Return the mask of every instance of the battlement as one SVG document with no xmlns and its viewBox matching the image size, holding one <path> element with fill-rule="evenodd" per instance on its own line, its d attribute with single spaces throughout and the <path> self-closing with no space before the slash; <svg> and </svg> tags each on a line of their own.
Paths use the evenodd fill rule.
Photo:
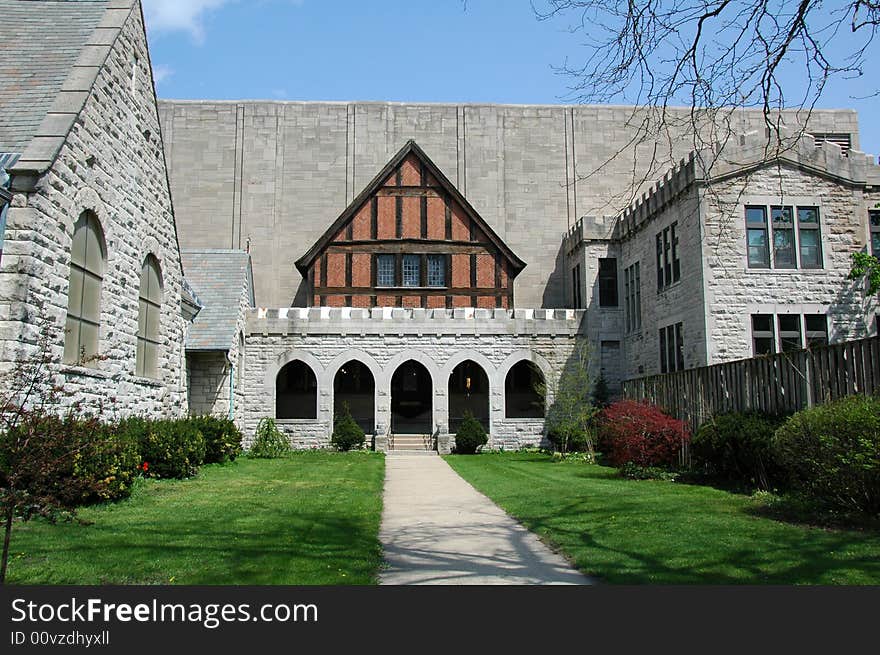
<svg viewBox="0 0 880 655">
<path fill-rule="evenodd" d="M 389 334 L 422 336 L 426 334 L 437 335 L 486 334 L 569 336 L 573 337 L 581 333 L 585 310 L 561 309 L 495 309 L 473 308 L 438 309 L 384 307 L 366 308 L 294 307 L 277 309 L 257 308 L 249 311 L 247 319 L 248 334 L 283 335 L 342 334 L 364 335 Z"/>
<path fill-rule="evenodd" d="M 566 252 L 570 252 L 577 248 L 583 241 L 610 241 L 618 238 L 617 229 L 619 219 L 615 216 L 582 216 L 567 231 L 563 239 L 565 246 Z"/>
</svg>

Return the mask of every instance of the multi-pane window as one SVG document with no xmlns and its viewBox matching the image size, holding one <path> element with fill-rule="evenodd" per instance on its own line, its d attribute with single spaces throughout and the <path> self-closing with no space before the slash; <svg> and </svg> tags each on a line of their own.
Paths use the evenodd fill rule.
<svg viewBox="0 0 880 655">
<path fill-rule="evenodd" d="M 395 286 L 395 256 L 391 254 L 381 254 L 377 256 L 376 282 L 377 286 L 386 287 L 390 287 Z"/>
<path fill-rule="evenodd" d="M 790 352 L 802 349 L 802 343 L 801 322 L 800 315 L 795 315 L 786 314 L 784 315 L 778 315 L 778 325 L 780 345 L 781 352 Z"/>
<path fill-rule="evenodd" d="M 801 268 L 822 268 L 822 257 L 818 207 L 798 207 L 797 211 L 800 263 Z"/>
<path fill-rule="evenodd" d="M 821 314 L 815 315 L 783 314 L 779 315 L 765 314 L 753 314 L 751 318 L 752 330 L 753 352 L 755 356 L 771 354 L 778 352 L 789 352 L 817 346 L 823 346 L 829 343 L 828 336 L 827 317 Z"/>
<path fill-rule="evenodd" d="M 871 240 L 871 253 L 876 257 L 880 257 L 880 209 L 876 210 L 869 210 L 869 221 Z"/>
<path fill-rule="evenodd" d="M 446 255 L 441 255 L 433 254 L 427 256 L 427 284 L 431 287 L 446 287 Z"/>
<path fill-rule="evenodd" d="M 660 363 L 661 373 L 665 373 L 684 370 L 683 330 L 683 323 L 678 323 L 659 329 L 659 341 Z"/>
<path fill-rule="evenodd" d="M 770 354 L 776 352 L 775 342 L 774 319 L 773 315 L 765 314 L 757 314 L 751 316 L 752 323 L 753 353 L 756 356 Z"/>
<path fill-rule="evenodd" d="M 160 326 L 160 318 L 162 299 L 162 286 L 161 275 L 158 261 L 150 254 L 146 259 L 142 268 L 140 279 L 136 364 L 136 375 L 149 378 L 158 378 L 158 357 Z"/>
<path fill-rule="evenodd" d="M 771 221 L 773 233 L 773 263 L 775 268 L 796 268 L 794 237 L 794 229 L 792 209 L 790 206 L 771 206 Z"/>
<path fill-rule="evenodd" d="M 583 308 L 581 285 L 581 265 L 577 263 L 572 270 L 572 294 L 573 308 L 578 309 Z"/>
<path fill-rule="evenodd" d="M 101 291 L 106 258 L 102 230 L 96 217 L 90 212 L 84 212 L 75 224 L 71 248 L 70 281 L 69 285 L 65 340 L 63 357 L 65 363 L 95 366 L 99 343 Z"/>
<path fill-rule="evenodd" d="M 599 258 L 599 307 L 618 307 L 618 283 L 617 262 L 616 258 Z"/>
<path fill-rule="evenodd" d="M 641 306 L 640 263 L 636 262 L 625 269 L 625 318 L 626 332 L 628 333 L 637 331 L 641 329 Z"/>
<path fill-rule="evenodd" d="M 746 208 L 748 263 L 749 267 L 760 268 L 770 268 L 768 231 L 766 209 L 762 206 L 751 206 Z"/>
<path fill-rule="evenodd" d="M 680 263 L 678 249 L 677 223 L 673 223 L 656 235 L 657 290 L 659 291 L 680 280 Z"/>
<path fill-rule="evenodd" d="M 808 269 L 822 269 L 822 255 L 820 221 L 820 214 L 818 206 L 780 206 L 769 206 L 769 225 L 767 206 L 746 206 L 745 211 L 748 267 L 753 268 L 772 268 L 783 269 L 803 268 Z"/>
<path fill-rule="evenodd" d="M 402 264 L 402 282 L 403 286 L 415 287 L 420 285 L 421 261 L 420 255 L 410 254 L 404 254 Z"/>
</svg>

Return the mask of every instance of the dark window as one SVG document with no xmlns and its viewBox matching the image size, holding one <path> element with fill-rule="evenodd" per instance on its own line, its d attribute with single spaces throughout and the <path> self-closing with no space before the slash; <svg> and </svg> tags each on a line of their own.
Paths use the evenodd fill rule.
<svg viewBox="0 0 880 655">
<path fill-rule="evenodd" d="M 625 321 L 626 329 L 627 333 L 636 331 L 641 328 L 641 307 L 640 284 L 640 263 L 636 262 L 625 269 L 625 308 L 626 312 Z"/>
<path fill-rule="evenodd" d="M 376 257 L 377 265 L 376 285 L 382 287 L 391 287 L 395 286 L 395 256 L 390 254 L 381 254 Z"/>
<path fill-rule="evenodd" d="M 880 210 L 869 210 L 869 223 L 871 239 L 871 253 L 876 257 L 880 257 Z"/>
<path fill-rule="evenodd" d="M 433 254 L 427 256 L 427 285 L 433 287 L 446 287 L 446 256 Z"/>
<path fill-rule="evenodd" d="M 661 373 L 666 373 L 685 369 L 684 368 L 683 331 L 683 323 L 682 322 L 659 329 L 659 345 Z"/>
<path fill-rule="evenodd" d="M 754 268 L 770 268 L 768 233 L 766 211 L 765 207 L 747 206 L 746 211 L 748 266 Z"/>
<path fill-rule="evenodd" d="M 793 215 L 791 206 L 772 206 L 771 211 L 771 218 L 773 233 L 773 261 L 776 268 L 796 268 L 794 233 Z"/>
<path fill-rule="evenodd" d="M 618 279 L 616 258 L 599 258 L 599 307 L 618 307 Z"/>
<path fill-rule="evenodd" d="M 802 268 L 822 268 L 822 261 L 821 238 L 819 224 L 819 207 L 797 207 L 800 264 Z"/>
<path fill-rule="evenodd" d="M 578 263 L 572 270 L 572 292 L 573 300 L 572 304 L 575 309 L 583 309 L 581 287 L 581 267 Z"/>
<path fill-rule="evenodd" d="M 515 364 L 508 373 L 505 380 L 505 417 L 510 418 L 541 418 L 545 417 L 544 388 L 544 378 L 537 366 L 532 362 L 524 360 Z"/>
<path fill-rule="evenodd" d="M 758 314 L 751 316 L 752 322 L 753 352 L 755 356 L 770 354 L 775 353 L 774 315 Z"/>
<path fill-rule="evenodd" d="M 315 374 L 309 366 L 302 361 L 294 360 L 283 367 L 279 372 L 276 379 L 276 419 L 313 419 L 317 417 L 317 383 Z"/>
<path fill-rule="evenodd" d="M 656 236 L 658 283 L 658 291 L 680 280 L 681 270 L 678 249 L 677 223 L 673 223 Z"/>
<path fill-rule="evenodd" d="M 804 321 L 806 341 L 806 345 L 808 348 L 816 346 L 823 346 L 828 345 L 828 336 L 827 319 L 825 315 L 804 315 Z"/>
<path fill-rule="evenodd" d="M 778 315 L 778 323 L 781 352 L 789 352 L 802 349 L 801 330 L 801 317 L 797 314 L 791 315 Z"/>
</svg>

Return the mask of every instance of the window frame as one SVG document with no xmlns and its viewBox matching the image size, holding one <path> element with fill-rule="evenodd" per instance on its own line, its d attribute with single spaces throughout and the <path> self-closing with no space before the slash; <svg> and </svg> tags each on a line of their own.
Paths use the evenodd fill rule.
<svg viewBox="0 0 880 655">
<path fill-rule="evenodd" d="M 625 330 L 626 334 L 630 334 L 635 333 L 641 330 L 641 304 L 640 281 L 640 262 L 638 260 L 624 269 L 625 279 Z"/>
<path fill-rule="evenodd" d="M 679 282 L 681 278 L 681 264 L 679 256 L 679 238 L 677 232 L 677 220 L 673 222 L 656 234 L 655 240 L 657 267 L 657 289 L 658 293 Z"/>
<path fill-rule="evenodd" d="M 620 308 L 619 295 L 619 275 L 616 257 L 606 257 L 604 258 L 598 258 L 598 292 L 598 306 L 601 308 Z M 605 264 L 603 269 L 603 262 L 612 262 L 609 264 Z M 612 293 L 612 297 L 607 296 Z"/>
<path fill-rule="evenodd" d="M 803 270 L 825 270 L 822 221 L 823 213 L 821 203 L 805 198 L 793 198 L 784 204 L 758 201 L 744 203 L 744 212 L 746 251 L 745 256 L 747 269 L 788 271 Z M 756 247 L 751 244 L 751 238 L 755 232 L 763 232 L 764 250 L 761 262 L 752 257 L 752 249 Z M 815 234 L 815 244 L 809 247 L 816 249 L 816 261 L 806 262 L 804 255 L 804 238 L 806 234 Z M 777 248 L 777 239 L 787 233 L 790 247 L 784 249 L 791 252 L 790 263 L 780 263 L 780 254 L 784 251 Z M 815 211 L 816 223 L 803 220 L 806 211 Z M 755 210 L 761 211 L 762 221 L 754 220 Z"/>
<path fill-rule="evenodd" d="M 880 209 L 869 209 L 868 211 L 869 243 L 871 254 L 876 257 L 880 258 Z"/>
<path fill-rule="evenodd" d="M 426 255 L 425 267 L 426 275 L 426 285 L 430 288 L 448 288 L 448 277 L 446 268 L 447 262 L 447 258 L 445 254 L 440 254 L 432 253 Z M 432 264 L 439 264 L 440 275 L 442 278 L 439 283 L 432 281 Z"/>
<path fill-rule="evenodd" d="M 103 229 L 99 219 L 93 212 L 86 210 L 81 213 L 74 226 L 71 242 L 68 282 L 68 299 L 65 323 L 65 333 L 62 360 L 64 364 L 96 368 L 100 349 L 103 284 L 107 265 L 107 247 Z M 94 352 L 87 352 L 82 330 L 85 324 L 93 331 Z M 98 247 L 98 260 L 93 260 L 90 245 Z M 86 312 L 87 298 L 90 294 L 94 296 L 91 309 Z"/>
<path fill-rule="evenodd" d="M 162 307 L 164 296 L 164 286 L 160 262 L 156 257 L 150 254 L 144 260 L 141 270 L 138 292 L 138 327 L 136 336 L 137 344 L 135 363 L 135 376 L 156 380 L 160 378 L 158 363 L 161 344 L 161 327 Z M 154 270 L 158 287 L 154 296 L 150 276 L 151 268 Z M 157 315 L 154 323 L 150 322 L 151 311 L 155 311 Z M 144 296 L 144 284 L 146 280 L 148 295 Z M 150 329 L 151 325 L 155 328 L 155 333 Z"/>
<path fill-rule="evenodd" d="M 382 253 L 376 254 L 376 287 L 387 288 L 392 288 L 396 286 L 396 257 L 394 254 Z M 390 262 L 390 266 L 386 266 L 387 270 L 384 271 L 386 277 L 383 279 L 383 266 L 383 262 Z M 390 276 L 391 284 L 387 283 L 387 275 L 391 275 Z"/>
<path fill-rule="evenodd" d="M 661 374 L 671 373 L 685 370 L 683 335 L 683 321 L 678 322 L 659 328 L 659 340 L 660 370 Z"/>
</svg>

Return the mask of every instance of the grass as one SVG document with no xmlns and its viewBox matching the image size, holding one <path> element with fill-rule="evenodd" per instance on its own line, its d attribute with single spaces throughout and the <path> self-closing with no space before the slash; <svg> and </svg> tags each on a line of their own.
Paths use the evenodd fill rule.
<svg viewBox="0 0 880 655">
<path fill-rule="evenodd" d="M 11 546 L 9 582 L 23 584 L 209 584 L 250 585 L 277 584 L 300 585 L 375 584 L 382 553 L 378 539 L 385 459 L 377 454 L 309 452 L 272 460 L 239 459 L 232 464 L 204 466 L 197 477 L 189 480 L 145 480 L 128 501 L 82 509 L 78 515 L 91 524 L 63 523 L 54 525 L 36 520 L 15 526 Z"/>
<path fill-rule="evenodd" d="M 548 455 L 533 453 L 448 456 L 447 461 L 463 477 L 552 546 L 567 555 L 579 569 L 603 582 L 625 584 L 880 584 L 880 532 L 816 528 L 785 523 L 759 515 L 755 500 L 714 488 L 663 481 L 631 481 L 616 476 L 616 469 L 572 461 L 553 462 Z"/>
</svg>

